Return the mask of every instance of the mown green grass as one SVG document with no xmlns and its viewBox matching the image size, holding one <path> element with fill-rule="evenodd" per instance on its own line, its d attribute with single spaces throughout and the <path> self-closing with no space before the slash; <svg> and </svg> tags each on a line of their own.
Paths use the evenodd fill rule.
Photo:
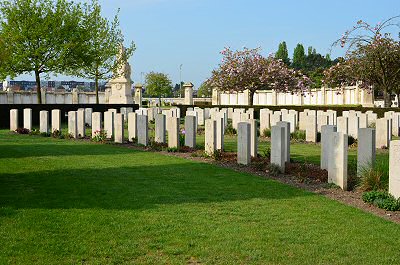
<svg viewBox="0 0 400 265">
<path fill-rule="evenodd" d="M 0 264 L 118 264 L 122 263 L 141 264 L 183 264 L 196 261 L 209 264 L 399 264 L 400 226 L 354 208 L 346 206 L 326 198 L 269 180 L 211 165 L 149 152 L 143 152 L 116 146 L 11 134 L 1 130 L 0 140 Z"/>
</svg>

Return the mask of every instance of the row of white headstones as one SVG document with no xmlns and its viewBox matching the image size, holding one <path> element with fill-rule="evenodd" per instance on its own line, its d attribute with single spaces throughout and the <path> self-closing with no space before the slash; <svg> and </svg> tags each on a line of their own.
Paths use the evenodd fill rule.
<svg viewBox="0 0 400 265">
<path fill-rule="evenodd" d="M 228 123 L 228 119 L 232 121 L 232 127 L 237 130 L 237 163 L 245 165 L 251 164 L 251 157 L 257 156 L 258 137 L 257 131 L 271 130 L 271 163 L 277 165 L 284 173 L 286 163 L 290 162 L 290 134 L 296 130 L 305 130 L 307 142 L 317 142 L 317 133 L 321 132 L 321 168 L 328 170 L 328 181 L 337 185 L 346 191 L 347 187 L 348 151 L 348 136 L 358 139 L 358 169 L 373 165 L 376 157 L 376 148 L 390 147 L 389 171 L 389 192 L 396 197 L 400 197 L 400 140 L 391 140 L 391 136 L 399 136 L 400 113 L 392 112 L 386 112 L 384 118 L 377 119 L 377 114 L 370 111 L 364 113 L 356 111 L 344 111 L 341 117 L 337 117 L 337 112 L 332 110 L 323 111 L 305 110 L 301 112 L 283 109 L 279 111 L 272 111 L 268 109 L 261 109 L 259 121 L 254 118 L 254 109 L 247 109 L 191 108 L 186 111 L 184 122 L 185 146 L 196 148 L 196 138 L 198 126 L 205 126 L 205 151 L 209 156 L 224 148 L 224 135 Z M 155 136 L 154 141 L 160 143 L 167 143 L 169 148 L 178 148 L 180 144 L 180 123 L 181 115 L 179 107 L 166 110 L 158 108 L 142 108 L 133 112 L 132 108 L 121 108 L 120 113 L 115 109 L 110 109 L 104 113 L 94 112 L 90 109 L 80 109 L 68 112 L 68 133 L 75 138 L 85 136 L 86 124 L 92 127 L 92 137 L 104 130 L 108 138 L 114 138 L 115 143 L 125 143 L 124 131 L 125 121 L 128 125 L 128 141 L 136 141 L 140 144 L 145 146 L 149 145 L 149 121 L 155 121 Z M 61 110 L 51 110 L 51 127 L 48 111 L 40 111 L 40 132 L 48 133 L 57 130 L 61 131 Z M 23 114 L 24 128 L 32 130 L 32 109 L 25 109 Z M 15 131 L 18 126 L 18 110 L 14 109 L 10 111 L 10 130 Z"/>
</svg>

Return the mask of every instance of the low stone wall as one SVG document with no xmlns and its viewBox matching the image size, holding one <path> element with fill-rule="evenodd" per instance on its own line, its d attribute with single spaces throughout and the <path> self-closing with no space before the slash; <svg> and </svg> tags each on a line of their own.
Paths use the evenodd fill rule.
<svg viewBox="0 0 400 265">
<path fill-rule="evenodd" d="M 284 106 L 297 105 L 361 105 L 365 107 L 374 107 L 374 95 L 356 86 L 350 86 L 339 89 L 337 88 L 327 88 L 313 89 L 304 95 L 288 93 L 282 93 L 272 90 L 267 90 L 257 91 L 254 96 L 253 105 L 263 105 L 276 106 L 280 105 Z M 249 90 L 239 93 L 226 93 L 213 90 L 212 105 L 249 105 Z"/>
<path fill-rule="evenodd" d="M 48 92 L 42 89 L 42 103 L 45 104 L 96 104 L 96 96 L 95 92 L 80 92 L 76 90 L 72 92 Z M 19 92 L 14 92 L 10 91 L 8 92 L 0 91 L 0 104 L 37 104 L 37 95 L 36 91 L 29 92 L 23 91 Z M 107 104 L 111 92 L 105 91 L 107 92 L 99 92 L 99 104 Z"/>
</svg>

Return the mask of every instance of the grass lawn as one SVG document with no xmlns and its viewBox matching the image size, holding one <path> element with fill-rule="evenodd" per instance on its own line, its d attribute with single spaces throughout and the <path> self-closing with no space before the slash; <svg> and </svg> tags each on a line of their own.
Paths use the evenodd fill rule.
<svg viewBox="0 0 400 265">
<path fill-rule="evenodd" d="M 273 181 L 211 165 L 149 152 L 142 152 L 116 146 L 12 134 L 0 130 L 0 264 L 117 264 L 121 263 L 142 264 L 183 264 L 200 262 L 207 264 L 400 264 L 400 226 L 357 209 L 343 205 L 335 201 Z"/>
</svg>

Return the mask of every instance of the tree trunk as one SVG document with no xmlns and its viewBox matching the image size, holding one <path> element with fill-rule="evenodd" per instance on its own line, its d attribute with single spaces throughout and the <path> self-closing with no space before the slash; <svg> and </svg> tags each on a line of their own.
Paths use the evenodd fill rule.
<svg viewBox="0 0 400 265">
<path fill-rule="evenodd" d="M 386 108 L 390 108 L 392 104 L 391 97 L 390 93 L 388 93 L 388 89 L 386 87 L 383 92 L 384 98 L 384 107 Z"/>
<path fill-rule="evenodd" d="M 255 91 L 249 91 L 249 98 L 250 96 L 249 102 L 249 106 L 253 106 L 253 103 Z"/>
<path fill-rule="evenodd" d="M 37 89 L 37 102 L 38 104 L 42 104 L 41 89 L 40 79 L 40 75 L 39 71 L 35 70 L 36 85 Z"/>
<path fill-rule="evenodd" d="M 95 80 L 95 86 L 96 100 L 96 104 L 99 104 L 99 87 L 98 82 L 98 78 L 96 75 Z"/>
</svg>

